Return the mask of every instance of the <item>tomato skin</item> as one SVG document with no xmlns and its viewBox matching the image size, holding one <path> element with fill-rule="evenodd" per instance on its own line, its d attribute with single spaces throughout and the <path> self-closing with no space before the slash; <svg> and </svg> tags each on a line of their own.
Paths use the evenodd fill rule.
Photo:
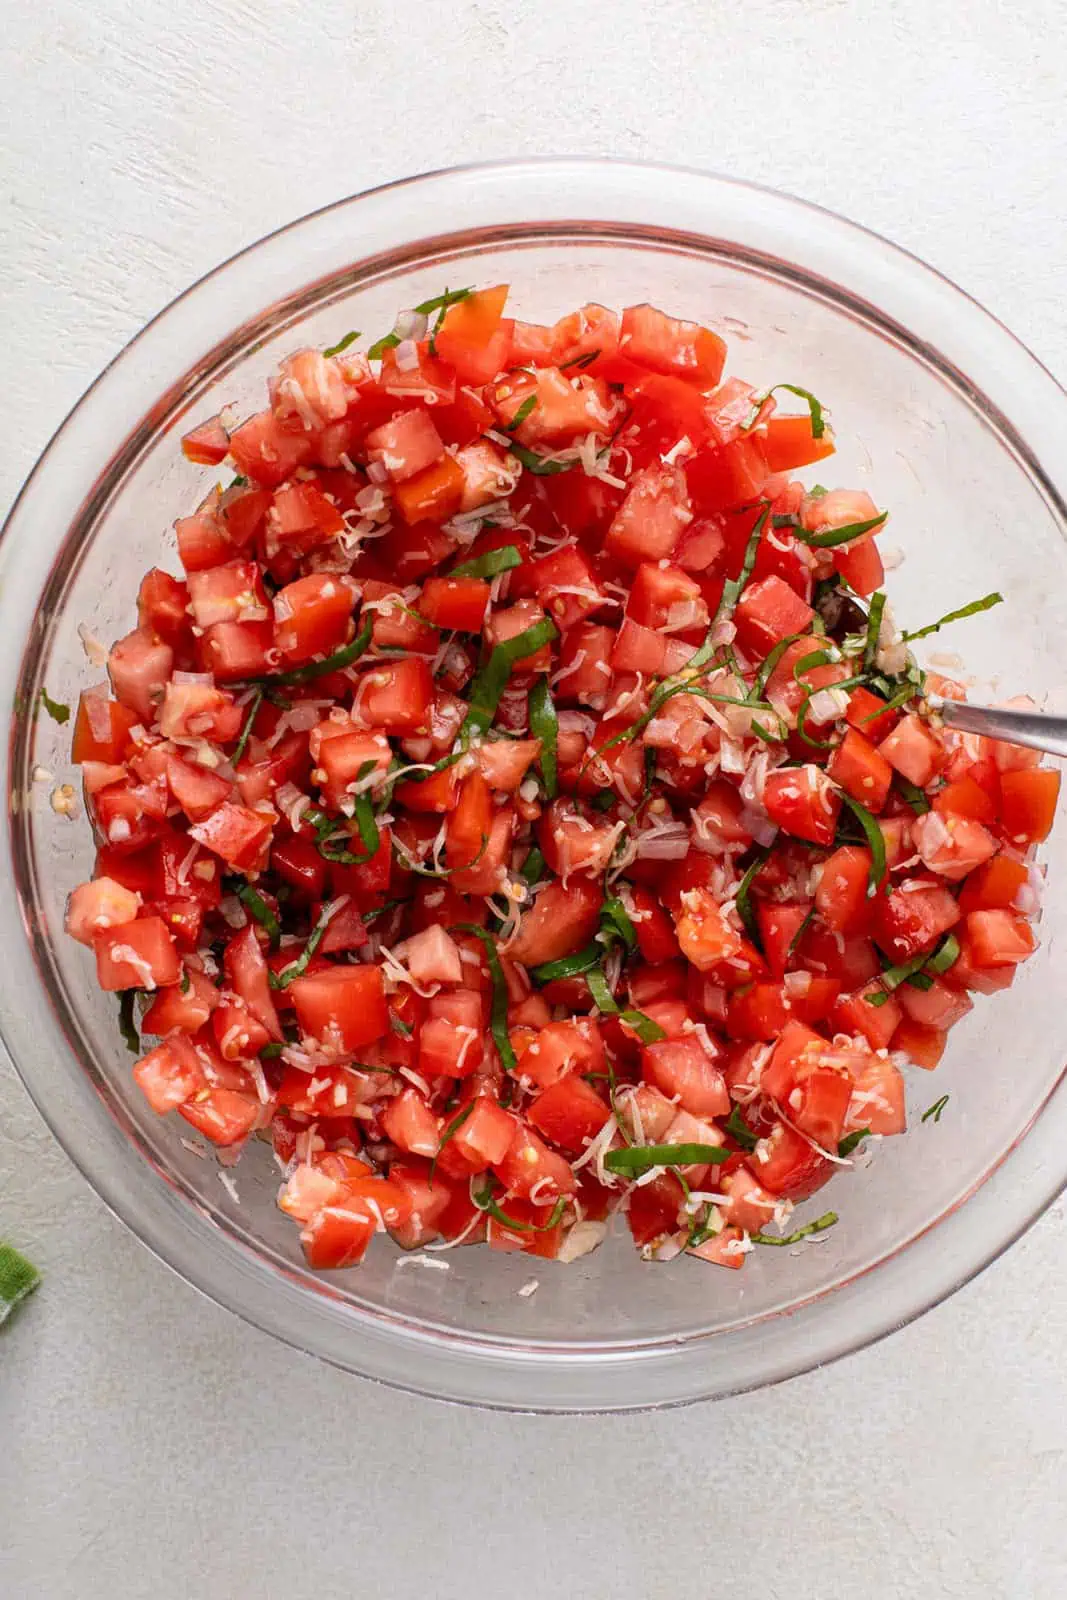
<svg viewBox="0 0 1067 1600">
<path fill-rule="evenodd" d="M 370 1209 L 353 1206 L 325 1207 L 316 1213 L 299 1235 L 309 1265 L 320 1270 L 341 1269 L 358 1264 L 363 1258 L 377 1228 L 377 1222 Z"/>
<path fill-rule="evenodd" d="M 274 642 L 287 663 L 300 663 L 333 653 L 348 641 L 354 630 L 352 615 L 354 600 L 354 586 L 329 574 L 311 574 L 283 587 L 274 598 Z"/>
<path fill-rule="evenodd" d="M 1012 966 L 1026 959 L 1036 949 L 1036 941 L 1028 923 L 1017 913 L 1000 909 L 985 909 L 971 912 L 966 917 L 966 930 L 973 960 L 980 967 L 994 967 Z"/>
<path fill-rule="evenodd" d="M 865 933 L 870 926 L 875 904 L 869 894 L 870 876 L 873 863 L 871 852 L 866 846 L 845 845 L 833 852 L 823 864 L 815 893 L 815 907 L 826 927 L 843 934 Z"/>
<path fill-rule="evenodd" d="M 469 385 L 485 384 L 495 377 L 508 360 L 512 342 L 511 325 L 501 327 L 502 315 L 508 292 L 508 285 L 499 285 L 492 288 L 476 291 L 447 309 L 433 341 L 440 358 L 455 370 L 461 383 Z"/>
<path fill-rule="evenodd" d="M 769 1194 L 798 1201 L 811 1195 L 833 1175 L 833 1166 L 815 1151 L 807 1140 L 784 1123 L 776 1122 L 767 1137 L 761 1140 L 749 1160 L 759 1183 Z"/>
<path fill-rule="evenodd" d="M 509 958 L 530 968 L 574 953 L 588 943 L 598 927 L 602 893 L 599 885 L 579 879 L 566 888 L 554 881 L 540 892 L 532 907 L 523 913 L 518 930 L 506 949 Z"/>
<path fill-rule="evenodd" d="M 819 845 L 830 846 L 834 840 L 841 800 L 824 773 L 813 765 L 809 764 L 798 768 L 772 772 L 767 777 L 764 792 L 764 803 L 769 816 L 786 832 Z"/>
<path fill-rule="evenodd" d="M 1025 865 L 1004 855 L 997 855 L 967 877 L 961 887 L 959 906 L 964 915 L 974 910 L 991 909 L 1010 909 L 1015 907 L 1020 891 L 1028 884 L 1028 873 Z"/>
<path fill-rule="evenodd" d="M 868 740 L 876 744 L 888 736 L 900 720 L 900 713 L 895 710 L 881 710 L 887 703 L 880 697 L 859 685 L 850 692 L 849 702 L 845 718 L 851 726 Z"/>
<path fill-rule="evenodd" d="M 420 613 L 439 627 L 474 633 L 480 631 L 489 602 L 490 586 L 488 582 L 475 578 L 439 579 L 426 580 L 419 603 Z"/>
<path fill-rule="evenodd" d="M 937 738 L 915 714 L 909 712 L 903 716 L 895 728 L 878 746 L 878 752 L 894 769 L 921 789 L 930 783 L 939 770 L 943 760 L 943 750 Z"/>
<path fill-rule="evenodd" d="M 531 1105 L 528 1114 L 529 1122 L 545 1139 L 572 1157 L 578 1157 L 612 1117 L 610 1108 L 596 1090 L 577 1073 L 571 1073 L 541 1091 Z"/>
<path fill-rule="evenodd" d="M 893 771 L 889 763 L 874 745 L 857 730 L 850 728 L 842 741 L 831 754 L 827 767 L 828 775 L 848 793 L 875 815 L 884 809 L 892 781 Z"/>
<path fill-rule="evenodd" d="M 772 575 L 747 585 L 734 610 L 739 642 L 749 655 L 761 661 L 778 642 L 792 635 L 805 632 L 816 613 L 782 578 Z"/>
<path fill-rule="evenodd" d="M 932 948 L 940 936 L 954 928 L 960 919 L 960 908 L 949 890 L 935 883 L 925 883 L 913 888 L 897 887 L 886 897 L 879 896 L 876 902 L 875 921 L 875 939 L 893 963 L 908 961 L 921 951 Z"/>
<path fill-rule="evenodd" d="M 834 453 L 835 445 L 830 429 L 824 428 L 821 438 L 815 439 L 810 415 L 799 416 L 771 417 L 763 426 L 763 443 L 769 470 L 774 473 L 790 471 L 819 461 Z"/>
<path fill-rule="evenodd" d="M 730 1099 L 721 1072 L 696 1038 L 691 1036 L 666 1040 L 643 1047 L 641 1054 L 642 1078 L 696 1117 L 712 1117 L 729 1115 Z"/>
<path fill-rule="evenodd" d="M 1002 772 L 1000 780 L 1000 820 L 1003 833 L 1012 844 L 1023 847 L 1044 841 L 1051 831 L 1060 789 L 1061 773 L 1049 768 L 1035 767 L 1028 770 L 1007 770 Z"/>
<path fill-rule="evenodd" d="M 181 975 L 181 963 L 172 936 L 162 919 L 156 916 L 145 916 L 128 923 L 107 929 L 95 935 L 93 942 L 97 964 L 97 980 L 100 988 L 111 992 L 133 988 L 157 989 L 177 982 Z"/>
<path fill-rule="evenodd" d="M 691 379 L 704 388 L 711 388 L 719 381 L 726 356 L 726 344 L 720 337 L 698 324 L 672 318 L 648 304 L 627 307 L 622 314 L 619 344 L 620 351 L 648 370 Z"/>
<path fill-rule="evenodd" d="M 398 661 L 379 663 L 361 679 L 355 703 L 360 719 L 367 725 L 388 735 L 404 736 L 427 731 L 434 690 L 429 664 L 423 658 L 409 656 Z"/>
</svg>

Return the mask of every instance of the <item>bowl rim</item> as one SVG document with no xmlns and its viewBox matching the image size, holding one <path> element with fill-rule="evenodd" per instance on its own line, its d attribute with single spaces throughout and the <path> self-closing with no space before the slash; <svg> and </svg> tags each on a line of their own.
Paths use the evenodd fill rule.
<svg viewBox="0 0 1067 1600">
<path fill-rule="evenodd" d="M 1067 1165 L 1052 1122 L 1067 1119 L 1066 1068 L 1022 1132 L 951 1208 L 876 1261 L 807 1300 L 757 1319 L 765 1356 L 723 1381 L 708 1354 L 737 1348 L 754 1326 L 645 1341 L 635 1347 L 515 1341 L 439 1330 L 387 1313 L 333 1305 L 326 1294 L 305 1305 L 304 1291 L 159 1179 L 143 1152 L 124 1170 L 131 1143 L 87 1081 L 67 1084 L 31 1064 L 13 1010 L 0 1011 L 0 1033 L 22 1082 L 59 1143 L 115 1215 L 166 1265 L 210 1298 L 280 1339 L 337 1365 L 410 1391 L 497 1409 L 563 1411 L 647 1409 L 738 1393 L 780 1381 L 869 1345 L 938 1304 L 982 1271 L 1031 1226 L 1067 1184 Z M 823 207 L 770 188 L 688 167 L 601 158 L 547 158 L 467 164 L 410 176 L 342 199 L 283 225 L 231 255 L 176 296 L 127 342 L 61 421 L 23 484 L 0 531 L 1 614 L 9 619 L 47 565 L 47 540 L 36 562 L 17 572 L 13 551 L 35 524 L 34 505 L 53 470 L 85 444 L 73 436 L 109 387 L 128 382 L 134 403 L 152 391 L 153 344 L 190 307 L 284 243 L 362 207 L 364 213 L 418 193 L 420 203 L 389 223 L 453 214 L 457 190 L 473 188 L 503 228 L 521 227 L 533 178 L 545 209 L 553 188 L 583 187 L 577 210 L 596 213 L 596 226 L 739 249 L 707 226 L 753 210 L 769 240 L 787 232 L 786 220 L 808 231 L 804 281 L 822 285 L 835 301 L 852 300 L 905 337 L 968 395 L 1014 449 L 1067 526 L 1067 474 L 1051 465 L 1048 447 L 1067 419 L 1067 396 L 1044 366 L 1004 325 L 955 283 L 911 253 Z M 387 254 L 487 235 L 484 223 L 471 230 L 417 228 L 384 244 Z M 41 936 L 19 895 L 24 931 L 4 979 L 8 1000 L 13 976 L 45 981 L 26 955 Z M 898 288 L 922 301 L 918 334 L 886 312 L 874 295 Z M 968 373 L 972 337 L 987 345 L 980 365 L 1013 399 L 1010 417 Z M 107 463 L 89 468 L 94 490 L 136 449 L 136 429 L 130 430 Z M 9 817 L 0 862 L 18 884 L 17 816 Z M 871 297 L 818 271 L 841 253 Z M 874 1305 L 857 1306 L 858 1287 L 875 1273 L 888 1289 Z M 557 202 L 550 218 L 527 223 L 543 239 L 548 221 L 574 230 L 576 220 Z M 214 345 L 173 386 L 217 366 Z M 995 1226 L 960 1228 L 965 1201 L 969 1223 L 979 1205 Z M 10 788 L 20 718 L 3 753 Z M 92 493 L 72 507 L 66 531 L 87 517 Z M 0 674 L 13 690 L 20 663 L 6 662 Z M 348 269 L 330 268 L 327 280 L 367 262 L 352 249 Z M 849 1300 L 855 1325 L 845 1334 L 837 1325 Z M 157 385 L 154 401 L 140 406 L 141 427 L 160 403 Z M 80 1117 L 108 1120 L 86 1135 Z M 948 312 L 951 337 L 943 349 L 942 319 Z M 19 923 L 5 908 L 8 932 Z"/>
</svg>

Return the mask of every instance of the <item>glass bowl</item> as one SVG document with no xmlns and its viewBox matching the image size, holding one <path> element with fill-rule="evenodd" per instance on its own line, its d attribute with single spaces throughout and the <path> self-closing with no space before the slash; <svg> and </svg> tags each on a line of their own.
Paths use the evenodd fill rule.
<svg viewBox="0 0 1067 1600">
<path fill-rule="evenodd" d="M 618 306 L 647 299 L 722 330 L 737 370 L 756 383 L 799 382 L 831 406 L 839 450 L 820 472 L 834 484 L 864 487 L 893 513 L 884 541 L 905 556 L 890 582 L 896 612 L 916 626 L 997 587 L 1007 604 L 962 624 L 945 645 L 1004 693 L 1053 690 L 1063 682 L 1067 617 L 1067 398 L 1037 361 L 996 321 L 933 270 L 862 229 L 794 199 L 702 173 L 612 162 L 556 161 L 466 168 L 416 178 L 336 204 L 261 241 L 202 280 L 157 317 L 104 372 L 57 433 L 15 505 L 0 545 L 3 693 L 14 710 L 5 758 L 12 818 L 3 842 L 3 1033 L 28 1090 L 64 1147 L 105 1201 L 158 1256 L 211 1297 L 292 1344 L 367 1376 L 448 1399 L 525 1410 L 629 1409 L 720 1396 L 782 1379 L 872 1341 L 936 1303 L 993 1259 L 1052 1201 L 1067 1179 L 1067 1098 L 1056 951 L 1067 936 L 1067 827 L 1052 835 L 1041 949 L 1008 992 L 984 1000 L 956 1030 L 937 1076 L 910 1074 L 910 1134 L 882 1145 L 816 1198 L 842 1218 L 818 1243 L 756 1253 L 739 1276 L 691 1260 L 643 1265 L 623 1237 L 570 1267 L 471 1248 L 438 1255 L 432 1271 L 378 1240 L 360 1269 L 317 1277 L 302 1265 L 297 1229 L 274 1206 L 278 1172 L 265 1145 L 248 1150 L 231 1176 L 183 1141 L 184 1123 L 155 1118 L 133 1086 L 112 997 L 97 992 L 89 954 L 61 933 L 65 895 L 92 870 L 89 828 L 52 809 L 56 784 L 77 781 L 68 759 L 70 731 L 33 712 L 41 686 L 68 702 L 103 673 L 85 657 L 79 623 L 107 642 L 133 625 L 135 589 L 147 566 L 177 563 L 171 523 L 199 500 L 214 476 L 182 460 L 178 435 L 231 401 L 246 412 L 261 404 L 266 377 L 287 350 L 390 329 L 396 311 L 458 284 L 510 281 L 515 313 L 540 322 L 591 299 Z M 944 1093 L 951 1097 L 941 1122 L 920 1122 L 921 1110 Z"/>
</svg>

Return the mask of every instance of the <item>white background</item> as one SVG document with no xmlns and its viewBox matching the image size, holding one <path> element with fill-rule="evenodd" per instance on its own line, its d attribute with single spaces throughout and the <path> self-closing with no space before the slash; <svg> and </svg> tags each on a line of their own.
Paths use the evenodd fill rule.
<svg viewBox="0 0 1067 1600">
<path fill-rule="evenodd" d="M 0 1594 L 7 1600 L 230 1600 L 387 1594 L 391 1600 L 710 1595 L 777 1600 L 950 1597 L 1048 1600 L 1066 1593 L 1067 1300 L 1062 1202 L 1007 1257 L 947 1305 L 879 1347 L 778 1390 L 714 1406 L 622 1419 L 535 1419 L 473 1413 L 390 1393 L 297 1356 L 202 1300 L 154 1261 L 107 1213 L 57 1150 L 6 1064 L 0 1066 L 0 1228 L 42 1265 L 46 1285 L 0 1337 Z M 956 278 L 1067 378 L 1067 118 L 1063 117 L 1067 24 L 1064 0 L 657 0 L 304 0 L 3 0 L 0 226 L 0 501 L 5 507 L 66 409 L 141 323 L 221 258 L 302 212 L 376 183 L 452 162 L 524 154 L 615 154 L 699 164 L 795 191 L 881 230 Z"/>
</svg>

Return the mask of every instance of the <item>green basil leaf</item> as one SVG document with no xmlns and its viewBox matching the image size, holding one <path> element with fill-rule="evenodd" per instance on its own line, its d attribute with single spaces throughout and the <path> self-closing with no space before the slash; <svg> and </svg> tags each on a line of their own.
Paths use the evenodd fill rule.
<svg viewBox="0 0 1067 1600">
<path fill-rule="evenodd" d="M 939 974 L 946 972 L 955 964 L 960 954 L 960 947 L 957 939 L 951 933 L 946 935 L 939 947 L 929 959 L 926 964 L 926 970 Z"/>
<path fill-rule="evenodd" d="M 869 607 L 866 638 L 863 657 L 863 668 L 868 671 L 873 668 L 878 648 L 881 625 L 887 597 L 883 591 L 877 591 L 871 598 Z"/>
<path fill-rule="evenodd" d="M 761 847 L 743 876 L 736 892 L 735 903 L 738 914 L 753 945 L 762 953 L 762 943 L 757 919 L 749 897 L 752 883 L 767 861 L 770 852 L 768 847 Z"/>
<path fill-rule="evenodd" d="M 359 331 L 349 331 L 335 344 L 323 349 L 323 357 L 330 358 L 336 356 L 351 346 L 361 335 Z"/>
<path fill-rule="evenodd" d="M 557 980 L 587 973 L 600 965 L 603 955 L 603 947 L 595 943 L 589 945 L 577 953 L 542 964 L 530 969 L 530 977 L 538 986 Z"/>
<path fill-rule="evenodd" d="M 558 738 L 558 718 L 554 702 L 551 695 L 548 677 L 544 676 L 538 679 L 528 698 L 528 709 L 530 734 L 541 741 L 541 750 L 539 762 L 547 796 L 552 801 L 558 792 L 557 742 Z"/>
<path fill-rule="evenodd" d="M 467 1120 L 474 1110 L 477 1103 L 477 1099 L 472 1099 L 452 1120 L 441 1134 L 437 1150 L 432 1158 L 428 1178 L 428 1185 L 432 1187 L 438 1160 L 445 1147 Z"/>
<path fill-rule="evenodd" d="M 1003 603 L 1003 596 L 998 592 L 994 591 L 962 608 L 952 611 L 942 617 L 936 622 L 913 632 L 905 632 L 902 637 L 905 642 L 917 640 L 936 633 L 943 627 L 948 624 L 988 610 L 998 604 Z"/>
<path fill-rule="evenodd" d="M 731 1137 L 740 1148 L 748 1152 L 754 1150 L 759 1141 L 758 1137 L 749 1127 L 745 1121 L 739 1105 L 735 1104 L 732 1108 L 729 1118 L 723 1123 L 723 1131 Z"/>
<path fill-rule="evenodd" d="M 371 642 L 373 625 L 369 620 L 349 644 L 322 660 L 286 672 L 276 673 L 246 681 L 270 687 L 305 684 L 349 666 L 365 653 Z"/>
<path fill-rule="evenodd" d="M 469 578 L 488 579 L 522 565 L 522 557 L 517 547 L 512 544 L 488 551 L 481 556 L 459 564 L 444 576 L 448 578 Z"/>
<path fill-rule="evenodd" d="M 862 1141 L 871 1135 L 871 1131 L 868 1127 L 854 1130 L 838 1142 L 837 1153 L 840 1158 L 848 1158 Z"/>
<path fill-rule="evenodd" d="M 527 471 L 537 476 L 558 474 L 572 470 L 578 465 L 578 460 L 566 461 L 547 460 L 541 455 L 520 445 L 517 441 L 512 441 L 509 448 L 511 453 L 517 457 Z"/>
<path fill-rule="evenodd" d="M 837 1223 L 839 1219 L 837 1213 L 831 1211 L 826 1213 L 819 1218 L 787 1235 L 781 1237 L 766 1235 L 761 1232 L 750 1235 L 754 1243 L 779 1247 L 792 1245 L 805 1238 L 825 1231 Z"/>
<path fill-rule="evenodd" d="M 947 1092 L 931 1105 L 922 1115 L 920 1120 L 924 1123 L 931 1119 L 938 1123 L 951 1097 Z"/>
<path fill-rule="evenodd" d="M 515 432 L 529 416 L 535 408 L 538 402 L 538 397 L 536 393 L 531 393 L 519 406 L 509 423 L 502 430 L 509 433 Z"/>
<path fill-rule="evenodd" d="M 882 526 L 888 518 L 888 512 L 883 512 L 870 519 L 817 533 L 809 533 L 801 527 L 796 528 L 796 537 L 813 548 L 825 549 L 834 548 L 849 543 Z"/>
<path fill-rule="evenodd" d="M 46 688 L 42 686 L 39 692 L 40 705 L 57 724 L 64 725 L 69 720 L 71 713 L 70 705 L 57 701 L 50 696 Z"/>
<path fill-rule="evenodd" d="M 842 793 L 842 799 L 859 821 L 871 851 L 872 861 L 869 876 L 868 896 L 875 895 L 886 878 L 887 862 L 884 836 L 876 819 L 869 810 L 846 793 Z"/>
<path fill-rule="evenodd" d="M 235 768 L 243 756 L 257 715 L 264 696 L 262 686 L 257 686 L 248 704 L 248 711 L 237 742 L 230 756 L 230 764 Z"/>
<path fill-rule="evenodd" d="M 475 937 L 481 942 L 485 951 L 492 984 L 492 997 L 490 1029 L 502 1064 L 506 1072 L 513 1072 L 518 1062 L 509 1038 L 507 1017 L 508 1009 L 508 996 L 507 985 L 500 962 L 496 941 L 486 930 L 471 924 L 458 924 L 459 930 Z"/>
<path fill-rule="evenodd" d="M 473 734 L 487 732 L 495 717 L 501 696 L 507 685 L 513 667 L 519 661 L 535 655 L 538 650 L 558 637 L 556 626 L 549 618 L 544 618 L 520 634 L 495 646 L 485 666 L 478 672 L 471 686 L 469 708 L 458 737 L 466 746 Z"/>
<path fill-rule="evenodd" d="M 391 332 L 372 343 L 367 352 L 368 361 L 381 360 L 387 350 L 396 347 L 400 342 L 399 336 Z"/>
<path fill-rule="evenodd" d="M 799 386 L 788 383 L 778 383 L 767 389 L 762 394 L 755 397 L 752 411 L 742 426 L 742 431 L 748 431 L 755 426 L 764 402 L 779 390 L 785 390 L 806 401 L 810 415 L 812 436 L 816 440 L 821 439 L 825 432 L 825 424 L 823 407 L 816 397 L 809 391 Z"/>
<path fill-rule="evenodd" d="M 632 1146 L 626 1149 L 608 1151 L 602 1160 L 606 1170 L 630 1177 L 640 1176 L 654 1167 L 665 1166 L 669 1167 L 696 1164 L 720 1164 L 729 1160 L 734 1153 L 722 1147 L 699 1143 L 669 1144 Z"/>
</svg>

